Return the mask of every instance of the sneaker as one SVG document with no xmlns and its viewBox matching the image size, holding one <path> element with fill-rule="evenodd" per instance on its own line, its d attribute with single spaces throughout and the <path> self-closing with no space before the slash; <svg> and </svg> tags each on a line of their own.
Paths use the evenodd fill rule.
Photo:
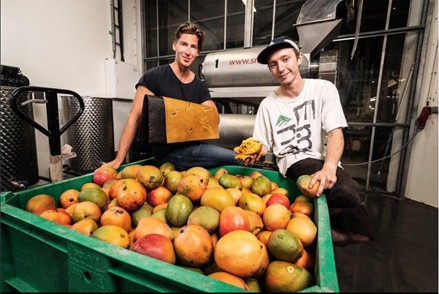
<svg viewBox="0 0 439 294">
<path fill-rule="evenodd" d="M 343 247 L 347 245 L 353 244 L 364 243 L 371 241 L 371 238 L 367 236 L 359 234 L 353 233 L 346 233 L 331 229 L 331 233 L 333 244 L 334 246 L 338 246 Z"/>
</svg>

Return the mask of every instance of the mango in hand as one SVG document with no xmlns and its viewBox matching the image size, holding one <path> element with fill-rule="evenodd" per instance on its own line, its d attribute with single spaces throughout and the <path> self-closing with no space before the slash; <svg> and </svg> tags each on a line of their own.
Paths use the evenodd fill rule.
<svg viewBox="0 0 439 294">
<path fill-rule="evenodd" d="M 309 185 L 312 179 L 312 175 L 302 175 L 296 180 L 296 184 L 298 188 L 305 196 L 312 197 L 316 197 L 316 194 L 319 188 L 320 182 L 321 181 L 317 181 L 310 189 Z"/>
</svg>

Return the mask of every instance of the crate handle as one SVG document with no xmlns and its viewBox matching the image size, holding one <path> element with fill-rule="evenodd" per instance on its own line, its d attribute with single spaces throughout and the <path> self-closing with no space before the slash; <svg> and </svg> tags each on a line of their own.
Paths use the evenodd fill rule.
<svg viewBox="0 0 439 294">
<path fill-rule="evenodd" d="M 20 210 L 14 207 L 4 203 L 2 205 L 2 215 L 1 222 L 35 239 L 50 246 L 67 255 L 68 252 L 63 242 L 57 242 L 61 238 L 52 238 L 48 239 L 47 236 L 42 235 L 39 230 L 31 230 L 19 223 L 23 220 L 20 219 L 15 219 L 7 217 L 7 214 L 3 215 L 3 212 L 8 210 L 7 206 L 8 207 L 17 209 L 19 214 L 23 213 L 27 214 L 22 218 L 24 219 L 29 218 L 29 213 L 24 211 L 20 211 Z M 54 223 L 41 217 L 35 215 L 35 219 L 34 217 L 30 218 L 33 219 L 32 224 L 34 226 L 39 226 L 43 227 L 47 224 L 48 225 L 52 225 Z M 71 230 L 66 227 L 65 230 Z"/>
</svg>

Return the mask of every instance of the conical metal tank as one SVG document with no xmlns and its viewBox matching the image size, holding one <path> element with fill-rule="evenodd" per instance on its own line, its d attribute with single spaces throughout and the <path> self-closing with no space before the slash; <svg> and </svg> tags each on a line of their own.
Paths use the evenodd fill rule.
<svg viewBox="0 0 439 294">
<path fill-rule="evenodd" d="M 17 87 L 0 86 L 0 91 L 0 173 L 1 177 L 0 186 L 1 191 L 19 191 L 39 182 L 37 151 L 35 133 L 35 129 L 15 114 L 10 107 L 10 102 L 12 97 L 12 93 Z M 22 113 L 33 119 L 33 113 L 32 104 L 28 104 L 23 106 L 17 104 Z M 27 95 L 22 99 L 24 101 L 29 99 Z"/>
<path fill-rule="evenodd" d="M 88 96 L 83 97 L 84 105 L 84 111 L 77 121 L 63 134 L 64 143 L 72 146 L 77 156 L 66 161 L 67 166 L 72 170 L 81 173 L 90 172 L 101 166 L 102 162 L 107 162 L 113 159 L 114 155 L 114 136 L 113 113 L 112 100 L 107 98 L 101 98 Z M 78 102 L 74 99 L 63 99 L 63 118 L 66 121 L 76 113 L 80 107 Z"/>
</svg>

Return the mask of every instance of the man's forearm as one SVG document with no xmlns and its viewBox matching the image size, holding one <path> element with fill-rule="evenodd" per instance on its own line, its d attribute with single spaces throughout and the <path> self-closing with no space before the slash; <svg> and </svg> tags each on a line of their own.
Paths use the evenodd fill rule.
<svg viewBox="0 0 439 294">
<path fill-rule="evenodd" d="M 328 140 L 326 148 L 326 156 L 324 164 L 324 168 L 325 167 L 329 168 L 335 171 L 337 168 L 339 162 L 343 153 L 344 147 L 344 141 L 343 134 L 341 129 L 335 129 L 328 133 Z"/>
</svg>

